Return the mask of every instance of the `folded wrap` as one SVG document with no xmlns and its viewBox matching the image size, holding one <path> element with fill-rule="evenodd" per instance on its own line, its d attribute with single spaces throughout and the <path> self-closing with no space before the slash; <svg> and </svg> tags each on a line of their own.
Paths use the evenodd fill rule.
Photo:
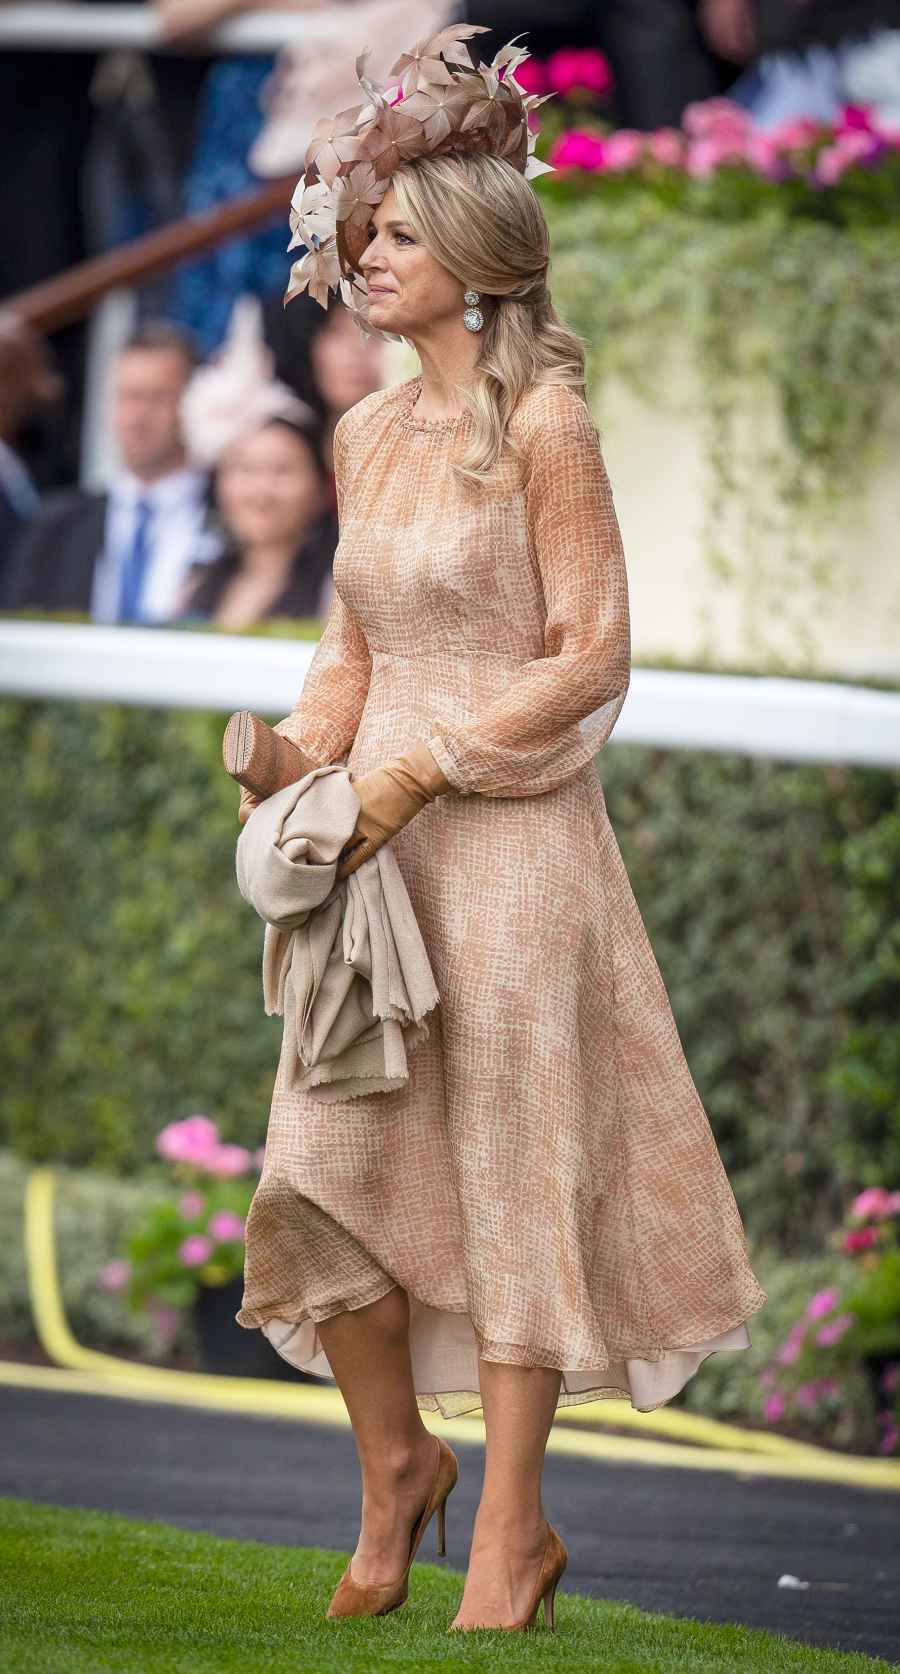
<svg viewBox="0 0 900 1674">
<path fill-rule="evenodd" d="M 328 1102 L 395 1088 L 408 1081 L 407 1055 L 430 1033 L 424 1016 L 440 999 L 412 905 L 389 842 L 344 880 L 335 882 L 340 852 L 354 831 L 361 806 L 347 768 L 328 763 L 260 803 L 247 820 L 237 841 L 236 868 L 239 891 L 266 923 L 263 956 L 263 988 L 266 1013 L 284 1015 L 288 1085 Z"/>
</svg>

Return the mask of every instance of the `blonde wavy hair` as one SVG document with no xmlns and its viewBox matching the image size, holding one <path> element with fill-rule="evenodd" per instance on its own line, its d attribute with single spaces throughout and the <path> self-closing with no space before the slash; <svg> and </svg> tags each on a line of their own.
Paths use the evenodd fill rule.
<svg viewBox="0 0 900 1674">
<path fill-rule="evenodd" d="M 470 441 L 452 463 L 458 478 L 473 485 L 490 483 L 505 447 L 519 454 L 506 426 L 519 399 L 534 383 L 568 384 L 585 400 L 585 341 L 560 319 L 551 301 L 547 280 L 550 256 L 549 233 L 543 211 L 531 184 L 507 161 L 490 155 L 450 153 L 418 158 L 400 165 L 390 176 L 399 210 L 431 254 L 466 287 L 480 291 L 484 321 L 472 381 L 459 389 L 460 401 L 474 420 Z"/>
</svg>

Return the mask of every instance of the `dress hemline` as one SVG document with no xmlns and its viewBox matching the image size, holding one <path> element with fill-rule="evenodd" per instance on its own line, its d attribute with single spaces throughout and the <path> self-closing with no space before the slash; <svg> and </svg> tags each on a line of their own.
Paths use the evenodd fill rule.
<svg viewBox="0 0 900 1674">
<path fill-rule="evenodd" d="M 745 1315 L 735 1321 L 732 1314 L 720 1328 L 690 1344 L 623 1351 L 610 1355 L 605 1365 L 559 1365 L 560 1354 L 501 1343 L 475 1331 L 469 1310 L 431 1307 L 410 1292 L 410 1349 L 416 1399 L 419 1410 L 439 1412 L 446 1420 L 482 1409 L 477 1373 L 478 1356 L 491 1363 L 547 1367 L 562 1373 L 557 1409 L 603 1399 L 629 1399 L 633 1410 L 650 1413 L 673 1399 L 713 1352 L 739 1352 L 752 1347 Z M 332 1306 L 318 1315 L 307 1306 L 296 1320 L 285 1311 L 242 1308 L 234 1317 L 241 1326 L 260 1329 L 279 1355 L 298 1370 L 328 1382 L 335 1382 L 317 1328 L 319 1322 L 347 1309 L 369 1305 L 396 1288 L 394 1281 L 352 1299 L 337 1311 Z M 496 1352 L 506 1347 L 524 1349 L 527 1359 Z"/>
</svg>

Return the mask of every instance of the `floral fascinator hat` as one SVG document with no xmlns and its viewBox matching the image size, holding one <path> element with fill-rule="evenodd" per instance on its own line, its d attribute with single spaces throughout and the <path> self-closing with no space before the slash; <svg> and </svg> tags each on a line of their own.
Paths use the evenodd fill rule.
<svg viewBox="0 0 900 1674">
<path fill-rule="evenodd" d="M 225 450 L 236 440 L 247 438 L 273 418 L 283 418 L 308 429 L 317 421 L 312 408 L 284 383 L 273 377 L 274 357 L 264 342 L 261 302 L 255 295 L 239 296 L 231 312 L 226 340 L 212 361 L 194 371 L 181 399 L 180 416 L 185 445 L 194 462 L 206 469 L 214 468 Z"/>
<path fill-rule="evenodd" d="M 529 127 L 528 114 L 552 94 L 528 94 L 514 79 L 517 66 L 531 55 L 512 41 L 499 50 L 489 65 L 474 61 L 466 41 L 489 26 L 455 22 L 402 54 L 387 72 L 400 82 L 389 88 L 366 75 L 369 46 L 355 60 L 356 74 L 367 101 L 317 122 L 305 154 L 305 170 L 295 190 L 290 211 L 291 250 L 305 244 L 306 252 L 292 267 L 284 303 L 305 290 L 326 309 L 329 289 L 340 290 L 345 305 L 363 331 L 401 342 L 397 334 L 378 330 L 368 319 L 368 286 L 359 266 L 372 213 L 389 188 L 391 173 L 404 162 L 427 154 L 484 153 L 504 159 L 528 179 L 553 169 L 534 155 L 536 134 Z"/>
</svg>

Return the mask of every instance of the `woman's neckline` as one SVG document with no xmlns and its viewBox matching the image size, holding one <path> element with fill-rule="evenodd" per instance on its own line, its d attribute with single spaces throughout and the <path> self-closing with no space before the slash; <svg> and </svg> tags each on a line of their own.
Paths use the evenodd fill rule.
<svg viewBox="0 0 900 1674">
<path fill-rule="evenodd" d="M 413 376 L 406 386 L 406 397 L 402 414 L 402 422 L 409 428 L 419 430 L 433 430 L 438 431 L 453 428 L 468 414 L 464 409 L 455 414 L 437 418 L 421 417 L 412 410 L 421 391 L 423 379 L 421 373 Z"/>
</svg>

